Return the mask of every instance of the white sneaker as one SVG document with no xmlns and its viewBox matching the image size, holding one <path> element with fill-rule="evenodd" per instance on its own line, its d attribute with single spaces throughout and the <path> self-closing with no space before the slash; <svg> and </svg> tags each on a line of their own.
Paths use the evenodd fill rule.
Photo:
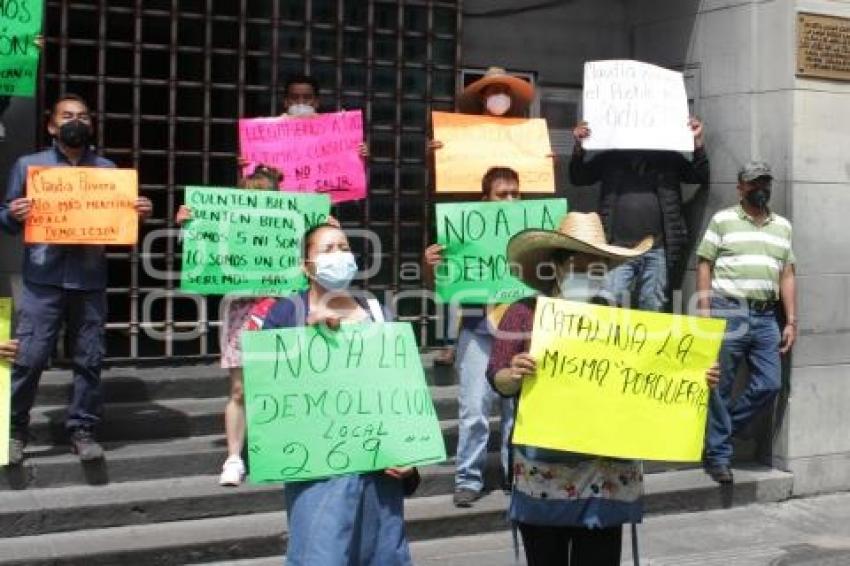
<svg viewBox="0 0 850 566">
<path fill-rule="evenodd" d="M 239 486 L 245 478 L 245 469 L 244 464 L 241 458 L 237 456 L 229 456 L 222 466 L 222 472 L 220 476 L 219 483 L 222 486 Z"/>
</svg>

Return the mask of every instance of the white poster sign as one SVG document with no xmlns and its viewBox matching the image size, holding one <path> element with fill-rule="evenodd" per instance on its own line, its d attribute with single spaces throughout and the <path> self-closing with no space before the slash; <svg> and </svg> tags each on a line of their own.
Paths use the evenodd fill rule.
<svg viewBox="0 0 850 566">
<path fill-rule="evenodd" d="M 642 149 L 655 150 L 694 151 L 693 135 L 688 126 L 689 114 L 687 96 L 682 74 L 650 64 L 628 60 L 587 61 L 584 68 L 583 113 L 592 133 L 583 143 L 584 148 L 590 150 L 619 149 Z"/>
</svg>

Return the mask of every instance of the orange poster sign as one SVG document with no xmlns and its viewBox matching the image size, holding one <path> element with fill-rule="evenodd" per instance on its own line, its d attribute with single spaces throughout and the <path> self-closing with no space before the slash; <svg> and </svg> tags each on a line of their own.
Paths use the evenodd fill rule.
<svg viewBox="0 0 850 566">
<path fill-rule="evenodd" d="M 442 147 L 435 151 L 436 175 L 436 189 L 437 193 L 479 192 L 481 188 L 481 179 L 489 168 L 496 166 L 510 167 L 519 174 L 521 192 L 553 193 L 555 187 L 553 158 L 547 125 L 545 119 L 505 118 L 442 112 L 432 112 L 434 139 L 442 143 Z"/>
<path fill-rule="evenodd" d="M 28 169 L 26 195 L 32 202 L 32 209 L 25 226 L 25 243 L 133 245 L 138 241 L 138 216 L 134 207 L 138 192 L 137 172 L 131 169 L 72 167 L 52 167 L 30 166 Z"/>
</svg>

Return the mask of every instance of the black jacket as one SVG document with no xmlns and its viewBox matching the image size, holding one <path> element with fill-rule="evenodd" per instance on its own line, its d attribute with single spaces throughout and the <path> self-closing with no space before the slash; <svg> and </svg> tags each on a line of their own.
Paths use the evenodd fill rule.
<svg viewBox="0 0 850 566">
<path fill-rule="evenodd" d="M 657 179 L 656 190 L 663 217 L 664 245 L 672 290 L 680 286 L 680 276 L 688 251 L 688 227 L 683 211 L 682 184 L 700 184 L 703 190 L 708 187 L 710 170 L 707 156 L 703 147 L 694 151 L 692 161 L 688 161 L 678 152 L 666 151 L 640 152 L 648 155 L 648 170 L 654 171 Z M 579 150 L 573 154 L 569 168 L 570 183 L 576 186 L 586 186 L 600 182 L 600 200 L 598 210 L 606 230 L 607 239 L 612 240 L 613 212 L 623 182 L 624 172 L 630 165 L 634 151 L 630 150 L 604 152 L 585 161 L 585 152 Z"/>
</svg>

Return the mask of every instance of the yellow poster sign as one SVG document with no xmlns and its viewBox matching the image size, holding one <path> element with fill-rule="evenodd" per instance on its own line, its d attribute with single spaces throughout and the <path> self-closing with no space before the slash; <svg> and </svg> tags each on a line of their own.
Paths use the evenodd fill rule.
<svg viewBox="0 0 850 566">
<path fill-rule="evenodd" d="M 509 167 L 518 172 L 521 192 L 554 193 L 554 167 L 547 125 L 545 119 L 505 118 L 442 112 L 432 112 L 434 139 L 442 143 L 442 147 L 435 151 L 436 189 L 437 193 L 480 192 L 482 178 L 488 169 L 495 166 Z"/>
<path fill-rule="evenodd" d="M 537 373 L 523 382 L 513 439 L 515 443 L 580 453 L 631 459 L 671 461 L 699 461 L 702 452 L 709 391 L 705 377 L 706 371 L 717 359 L 725 327 L 724 320 L 621 309 L 547 298 L 537 298 L 530 353 L 537 361 Z"/>
<path fill-rule="evenodd" d="M 10 362 L 0 359 L 0 466 L 8 465 L 10 427 L 10 407 L 11 387 Z M 12 304 L 11 298 L 0 298 L 0 343 L 4 343 L 10 339 Z"/>
</svg>

